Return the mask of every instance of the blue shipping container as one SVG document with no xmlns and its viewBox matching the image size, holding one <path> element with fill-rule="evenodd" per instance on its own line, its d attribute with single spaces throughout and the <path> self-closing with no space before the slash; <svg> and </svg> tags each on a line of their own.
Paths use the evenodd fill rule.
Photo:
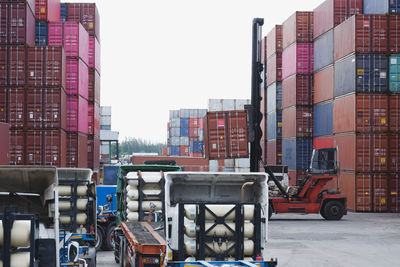
<svg viewBox="0 0 400 267">
<path fill-rule="evenodd" d="M 174 156 L 179 156 L 180 154 L 180 146 L 171 146 L 171 155 Z"/>
<path fill-rule="evenodd" d="M 391 55 L 389 61 L 389 90 L 393 93 L 400 93 L 400 55 Z"/>
<path fill-rule="evenodd" d="M 103 184 L 106 185 L 116 185 L 117 183 L 117 178 L 119 167 L 120 166 L 105 166 L 103 172 Z"/>
<path fill-rule="evenodd" d="M 324 103 L 317 105 L 314 106 L 314 135 L 315 137 L 326 136 L 332 136 L 333 134 L 333 103 L 332 101 L 330 102 Z"/>
<path fill-rule="evenodd" d="M 364 14 L 387 14 L 389 10 L 389 1 L 394 2 L 394 0 L 363 0 L 363 6 Z"/>
<path fill-rule="evenodd" d="M 313 146 L 313 139 L 307 139 L 297 140 L 294 138 L 291 139 L 283 139 L 282 144 L 282 164 L 287 165 L 290 170 L 306 170 L 309 166 L 312 154 Z"/>
<path fill-rule="evenodd" d="M 400 0 L 388 0 L 389 2 L 389 13 L 394 14 L 400 14 Z"/>
<path fill-rule="evenodd" d="M 189 128 L 180 128 L 180 136 L 189 136 Z"/>
<path fill-rule="evenodd" d="M 317 71 L 332 64 L 333 64 L 334 59 L 333 57 L 334 53 L 333 43 L 334 45 L 333 36 L 333 29 L 318 37 L 314 42 L 314 71 Z"/>
<path fill-rule="evenodd" d="M 279 83 L 274 83 L 270 85 L 267 89 L 267 113 L 273 112 L 273 111 L 282 109 L 282 85 L 279 81 Z"/>
<path fill-rule="evenodd" d="M 42 22 L 36 21 L 35 24 L 35 45 L 48 45 L 48 23 L 46 22 Z"/>
<path fill-rule="evenodd" d="M 181 118 L 180 121 L 180 127 L 183 128 L 189 128 L 189 118 Z"/>
<path fill-rule="evenodd" d="M 272 140 L 281 139 L 282 137 L 282 112 L 280 111 L 276 111 L 278 112 L 272 112 L 268 114 L 267 121 L 267 139 L 268 141 Z"/>
<path fill-rule="evenodd" d="M 203 153 L 204 151 L 204 142 L 200 141 L 191 141 L 190 144 L 190 153 Z"/>
<path fill-rule="evenodd" d="M 68 7 L 67 3 L 61 3 L 60 6 L 60 21 L 67 21 L 68 19 Z"/>
</svg>

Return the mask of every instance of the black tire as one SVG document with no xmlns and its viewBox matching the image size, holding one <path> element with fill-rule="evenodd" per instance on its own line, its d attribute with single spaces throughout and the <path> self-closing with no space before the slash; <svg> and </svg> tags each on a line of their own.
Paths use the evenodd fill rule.
<svg viewBox="0 0 400 267">
<path fill-rule="evenodd" d="M 119 261 L 120 267 L 125 267 L 125 261 L 126 247 L 125 242 L 127 241 L 123 238 L 121 238 L 120 241 L 120 246 Z"/>
<path fill-rule="evenodd" d="M 105 236 L 103 228 L 100 226 L 97 227 L 96 240 L 95 247 L 97 251 L 101 249 L 103 246 L 104 238 L 104 234 Z"/>
<path fill-rule="evenodd" d="M 325 205 L 322 209 L 321 207 L 320 214 L 324 219 L 326 219 L 325 210 L 324 212 L 325 207 Z"/>
<path fill-rule="evenodd" d="M 324 208 L 324 212 L 323 212 L 325 216 L 323 216 L 325 219 L 330 220 L 339 220 L 343 217 L 344 213 L 344 207 L 342 203 L 338 201 L 334 200 L 332 200 L 325 204 Z"/>
<path fill-rule="evenodd" d="M 272 216 L 273 212 L 273 208 L 271 204 L 269 204 L 268 211 L 268 221 Z"/>
<path fill-rule="evenodd" d="M 103 244 L 103 249 L 109 251 L 114 249 L 114 231 L 116 226 L 115 222 L 109 224 L 106 230 L 105 237 Z"/>
</svg>

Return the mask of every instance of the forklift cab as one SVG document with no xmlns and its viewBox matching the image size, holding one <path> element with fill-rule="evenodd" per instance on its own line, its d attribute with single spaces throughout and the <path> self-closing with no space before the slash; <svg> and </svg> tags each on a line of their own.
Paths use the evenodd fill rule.
<svg viewBox="0 0 400 267">
<path fill-rule="evenodd" d="M 337 173 L 338 166 L 337 161 L 337 149 L 335 148 L 324 148 L 322 149 L 314 149 L 313 152 L 309 169 L 309 174 L 319 175 L 324 174 L 336 175 Z"/>
</svg>

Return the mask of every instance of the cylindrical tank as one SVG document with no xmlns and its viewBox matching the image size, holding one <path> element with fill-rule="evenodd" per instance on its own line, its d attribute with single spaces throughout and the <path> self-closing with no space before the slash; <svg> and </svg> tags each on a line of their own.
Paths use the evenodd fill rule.
<svg viewBox="0 0 400 267">
<path fill-rule="evenodd" d="M 59 210 L 62 211 L 71 210 L 72 208 L 72 203 L 69 201 L 59 201 Z"/>
<path fill-rule="evenodd" d="M 76 216 L 76 220 L 77 224 L 84 225 L 82 224 L 86 224 L 87 219 L 87 215 L 84 213 L 78 213 Z"/>
<path fill-rule="evenodd" d="M 77 209 L 81 211 L 83 211 L 87 210 L 88 206 L 88 199 L 77 199 Z"/>
<path fill-rule="evenodd" d="M 59 196 L 71 196 L 72 194 L 72 187 L 69 185 L 59 185 L 57 188 L 59 192 Z"/>
<path fill-rule="evenodd" d="M 59 218 L 60 224 L 70 224 L 71 222 L 71 217 L 69 216 L 64 215 L 60 215 Z"/>
<path fill-rule="evenodd" d="M 143 201 L 142 203 L 142 207 L 143 211 L 150 211 L 151 208 L 154 208 L 156 210 L 161 210 L 162 208 L 162 202 L 160 201 Z"/>
<path fill-rule="evenodd" d="M 10 259 L 10 266 L 13 267 L 29 267 L 30 265 L 30 252 L 15 252 L 17 253 L 12 253 Z M 0 267 L 3 267 L 3 263 L 0 259 Z"/>
<path fill-rule="evenodd" d="M 233 209 L 235 205 L 206 205 L 206 207 L 210 209 L 216 216 L 223 216 L 228 212 Z M 197 217 L 197 205 L 185 205 L 185 216 L 190 220 L 195 220 Z M 249 220 L 253 219 L 254 215 L 254 206 L 252 205 L 243 205 L 244 211 L 244 218 L 245 220 Z M 210 220 L 212 220 L 216 218 L 207 211 L 206 209 L 205 214 L 205 219 Z M 233 211 L 224 219 L 229 220 L 234 220 L 236 212 Z"/>
<path fill-rule="evenodd" d="M 26 247 L 30 245 L 31 220 L 15 220 L 13 224 L 11 231 L 11 246 L 15 248 L 18 247 Z M 4 239 L 3 225 L 1 220 L 0 223 L 0 247 L 4 246 L 3 245 Z"/>
<path fill-rule="evenodd" d="M 131 200 L 138 200 L 139 196 L 139 193 L 137 189 L 132 189 L 128 191 L 127 192 L 127 197 Z"/>
<path fill-rule="evenodd" d="M 215 253 L 220 254 L 224 253 L 226 251 L 236 243 L 232 242 L 223 242 L 220 246 L 218 243 L 214 242 L 212 243 L 207 243 L 207 246 L 211 248 Z M 185 249 L 187 254 L 192 256 L 196 256 L 197 254 L 197 247 L 196 240 L 189 240 L 185 242 Z M 243 245 L 244 243 L 244 255 L 247 256 L 251 256 L 254 252 L 254 242 L 251 240 L 244 240 Z M 205 249 L 205 254 L 208 256 L 212 255 L 208 249 Z M 228 254 L 232 255 L 236 252 L 233 248 Z"/>
<path fill-rule="evenodd" d="M 235 235 L 224 225 L 222 224 L 217 224 L 211 231 L 207 233 L 207 236 L 216 236 L 218 237 L 231 236 Z M 188 237 L 196 237 L 196 224 L 192 222 L 190 223 L 185 224 L 185 232 Z M 253 237 L 254 233 L 254 225 L 251 223 L 244 223 L 244 237 L 249 238 Z M 234 231 L 235 231 L 235 223 L 229 222 L 225 223 Z M 214 224 L 215 223 L 205 223 L 205 229 L 206 231 L 211 228 Z"/>
<path fill-rule="evenodd" d="M 137 221 L 139 220 L 139 216 L 138 212 L 127 212 L 127 220 L 130 221 Z"/>
<path fill-rule="evenodd" d="M 86 196 L 88 193 L 88 186 L 86 185 L 81 185 L 77 186 L 77 195 L 80 196 Z"/>
<path fill-rule="evenodd" d="M 138 211 L 139 203 L 138 201 L 130 201 L 128 202 L 127 203 L 127 210 L 129 210 L 129 212 L 133 212 Z"/>
</svg>

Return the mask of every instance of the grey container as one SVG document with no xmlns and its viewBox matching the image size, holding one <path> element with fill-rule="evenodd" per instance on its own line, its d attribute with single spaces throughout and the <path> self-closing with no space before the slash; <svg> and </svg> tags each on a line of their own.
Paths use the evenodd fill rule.
<svg viewBox="0 0 400 267">
<path fill-rule="evenodd" d="M 389 0 L 363 0 L 363 4 L 364 14 L 385 14 L 389 13 Z"/>
<path fill-rule="evenodd" d="M 170 137 L 179 137 L 180 135 L 180 128 L 170 128 Z"/>
<path fill-rule="evenodd" d="M 333 29 L 332 29 L 314 40 L 314 71 L 318 71 L 334 63 L 334 48 Z"/>
<path fill-rule="evenodd" d="M 179 118 L 179 110 L 170 110 L 169 113 L 169 117 L 170 121 L 173 119 L 175 119 Z"/>
<path fill-rule="evenodd" d="M 189 146 L 189 137 L 179 137 L 180 139 L 180 146 Z"/>
<path fill-rule="evenodd" d="M 277 137 L 277 125 L 276 116 L 276 112 L 272 112 L 268 114 L 267 121 L 267 140 L 275 140 Z"/>
<path fill-rule="evenodd" d="M 175 119 L 171 119 L 170 122 L 170 128 L 180 128 L 180 119 L 178 118 L 173 118 Z"/>
<path fill-rule="evenodd" d="M 218 172 L 219 167 L 218 162 L 218 160 L 209 160 L 209 171 L 212 172 Z"/>
<path fill-rule="evenodd" d="M 171 146 L 179 146 L 180 144 L 180 137 L 172 137 L 171 136 L 170 141 Z"/>
<path fill-rule="evenodd" d="M 355 69 L 356 59 L 354 54 L 350 56 L 335 62 L 334 73 L 334 95 L 335 97 L 347 94 L 355 91 L 355 84 L 356 74 Z"/>
<path fill-rule="evenodd" d="M 179 113 L 181 119 L 182 118 L 190 118 L 190 109 L 181 109 Z"/>
<path fill-rule="evenodd" d="M 200 141 L 204 141 L 204 130 L 198 130 L 199 140 Z"/>
</svg>

